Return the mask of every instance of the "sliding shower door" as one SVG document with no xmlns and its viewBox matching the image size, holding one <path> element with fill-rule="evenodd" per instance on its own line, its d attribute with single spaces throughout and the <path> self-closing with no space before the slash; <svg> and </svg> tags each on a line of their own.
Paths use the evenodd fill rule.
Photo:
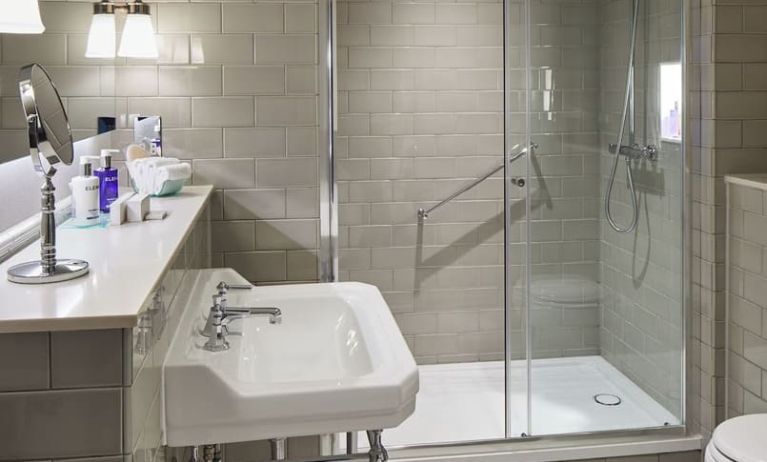
<svg viewBox="0 0 767 462">
<path fill-rule="evenodd" d="M 337 76 L 335 88 L 326 81 L 325 116 L 335 123 L 324 172 L 332 179 L 324 194 L 323 215 L 323 268 L 330 271 L 337 256 L 337 280 L 374 284 L 384 296 L 418 364 L 421 382 L 415 413 L 397 428 L 384 431 L 384 442 L 391 447 L 674 426 L 683 424 L 684 267 L 683 218 L 684 177 L 682 63 L 682 0 L 336 0 L 335 13 L 324 25 L 337 31 L 322 57 Z"/>
<path fill-rule="evenodd" d="M 337 0 L 337 130 L 335 138 L 335 169 L 338 198 L 338 280 L 372 283 L 382 292 L 418 364 L 421 382 L 416 413 L 398 428 L 384 431 L 384 442 L 391 446 L 504 438 L 505 413 L 504 358 L 504 261 L 503 0 L 414 0 Z M 516 253 L 516 274 L 524 269 Z"/>
<path fill-rule="evenodd" d="M 564 434 L 670 426 L 682 424 L 684 319 L 683 312 L 683 221 L 684 161 L 682 145 L 682 0 L 663 2 L 647 0 L 509 0 L 506 9 L 506 305 L 507 437 Z M 526 149 L 528 155 L 515 161 L 517 153 Z M 609 216 L 604 204 L 609 195 Z"/>
</svg>

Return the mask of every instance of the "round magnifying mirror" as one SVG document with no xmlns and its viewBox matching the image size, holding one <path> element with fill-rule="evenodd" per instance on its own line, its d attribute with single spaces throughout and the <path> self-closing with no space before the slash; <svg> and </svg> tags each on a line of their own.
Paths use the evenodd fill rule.
<svg viewBox="0 0 767 462">
<path fill-rule="evenodd" d="M 35 169 L 43 175 L 41 221 L 41 259 L 13 266 L 8 271 L 8 279 L 13 282 L 27 284 L 38 284 L 64 281 L 88 274 L 89 266 L 85 261 L 73 259 L 56 259 L 55 189 L 52 179 L 56 171 L 54 166 L 60 162 L 70 166 L 74 157 L 73 141 L 67 115 L 58 92 L 45 69 L 37 64 L 30 64 L 20 69 L 19 86 L 22 104 L 26 115 L 31 158 Z"/>
<path fill-rule="evenodd" d="M 20 70 L 19 87 L 22 104 L 26 115 L 31 157 L 36 169 L 44 174 L 52 174 L 53 166 L 60 162 L 69 165 L 73 162 L 74 155 L 73 142 L 68 118 L 59 94 L 49 75 L 43 67 L 38 64 L 29 64 Z"/>
</svg>

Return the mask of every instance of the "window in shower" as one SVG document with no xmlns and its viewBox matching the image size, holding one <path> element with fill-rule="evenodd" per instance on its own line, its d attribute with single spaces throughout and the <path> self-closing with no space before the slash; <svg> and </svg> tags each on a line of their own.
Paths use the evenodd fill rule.
<svg viewBox="0 0 767 462">
<path fill-rule="evenodd" d="M 678 62 L 671 63 L 661 63 L 659 68 L 660 82 L 660 94 L 661 136 L 664 140 L 675 141 L 680 141 L 682 137 L 682 103 L 683 99 L 682 86 L 682 65 Z"/>
</svg>

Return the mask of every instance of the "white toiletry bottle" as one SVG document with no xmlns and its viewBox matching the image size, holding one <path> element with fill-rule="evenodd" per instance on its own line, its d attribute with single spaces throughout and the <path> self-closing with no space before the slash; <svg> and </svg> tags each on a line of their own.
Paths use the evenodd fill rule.
<svg viewBox="0 0 767 462">
<path fill-rule="evenodd" d="M 100 159 L 94 156 L 80 156 L 80 175 L 72 178 L 70 186 L 72 193 L 72 216 L 74 223 L 78 226 L 86 226 L 98 223 L 99 219 L 99 178 L 93 175 L 93 163 Z"/>
</svg>

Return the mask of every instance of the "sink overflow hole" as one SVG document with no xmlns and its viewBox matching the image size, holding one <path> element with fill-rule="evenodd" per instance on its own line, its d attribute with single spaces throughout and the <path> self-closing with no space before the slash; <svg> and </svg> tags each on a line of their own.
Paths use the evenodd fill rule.
<svg viewBox="0 0 767 462">
<path fill-rule="evenodd" d="M 622 404 L 622 400 L 619 396 L 612 394 L 602 393 L 600 394 L 596 394 L 593 398 L 595 402 L 601 405 L 608 406 L 616 406 Z"/>
</svg>

